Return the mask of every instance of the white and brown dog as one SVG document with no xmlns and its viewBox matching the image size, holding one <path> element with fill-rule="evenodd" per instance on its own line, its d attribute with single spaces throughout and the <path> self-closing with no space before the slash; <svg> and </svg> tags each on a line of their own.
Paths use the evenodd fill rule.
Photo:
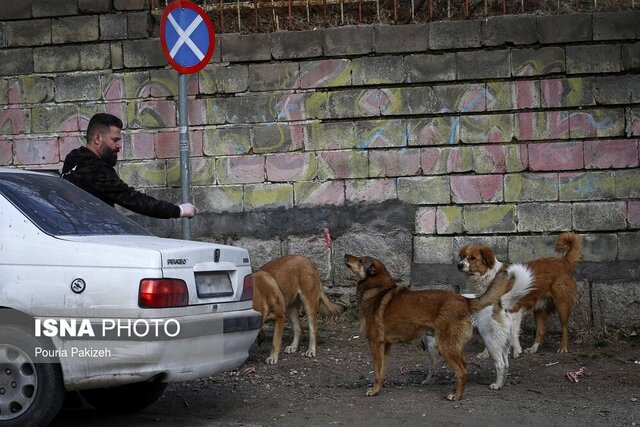
<svg viewBox="0 0 640 427">
<path fill-rule="evenodd" d="M 492 283 L 502 276 L 508 275 L 512 283 L 511 289 L 502 295 L 498 303 L 489 306 L 475 313 L 471 317 L 472 323 L 481 336 L 486 347 L 485 352 L 492 357 L 496 371 L 496 381 L 490 385 L 490 388 L 496 390 L 501 388 L 505 383 L 509 365 L 508 357 L 510 345 L 509 346 L 512 326 L 512 317 L 510 310 L 530 291 L 533 278 L 529 268 L 521 264 L 514 264 L 505 269 L 501 264 L 496 266 L 492 272 L 490 280 L 486 279 L 486 288 L 489 288 Z M 431 379 L 440 354 L 436 339 L 430 335 L 424 335 L 421 339 L 421 345 L 428 354 L 429 365 L 426 380 L 422 383 L 429 383 Z M 466 298 L 477 298 L 476 294 L 461 294 Z"/>
<path fill-rule="evenodd" d="M 520 325 L 522 317 L 525 311 L 533 311 L 536 323 L 536 336 L 534 344 L 530 348 L 524 349 L 525 353 L 535 353 L 542 343 L 545 331 L 545 323 L 547 315 L 556 310 L 560 319 L 562 337 L 558 352 L 568 352 L 568 322 L 574 306 L 577 292 L 577 285 L 573 274 L 576 264 L 581 260 L 582 248 L 580 236 L 572 232 L 565 232 L 558 236 L 555 247 L 556 252 L 563 255 L 562 257 L 549 257 L 541 258 L 530 261 L 525 264 L 533 274 L 533 283 L 530 292 L 521 298 L 510 310 L 512 314 L 511 344 L 513 351 L 514 357 L 519 357 L 522 352 L 519 340 Z M 506 266 L 496 259 L 490 247 L 479 245 L 467 245 L 460 249 L 458 269 L 466 274 L 475 292 L 482 293 L 498 272 Z"/>
</svg>

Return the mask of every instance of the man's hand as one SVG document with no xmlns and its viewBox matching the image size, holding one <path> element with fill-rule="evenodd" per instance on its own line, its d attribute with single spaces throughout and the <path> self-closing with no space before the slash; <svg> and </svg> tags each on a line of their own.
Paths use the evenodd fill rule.
<svg viewBox="0 0 640 427">
<path fill-rule="evenodd" d="M 191 218 L 195 216 L 196 210 L 194 205 L 190 203 L 187 203 L 179 205 L 180 211 L 180 215 L 181 219 L 182 217 Z"/>
</svg>

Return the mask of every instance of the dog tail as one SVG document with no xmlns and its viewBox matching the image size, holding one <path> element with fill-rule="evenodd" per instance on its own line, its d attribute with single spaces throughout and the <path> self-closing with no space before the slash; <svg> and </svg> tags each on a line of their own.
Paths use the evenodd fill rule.
<svg viewBox="0 0 640 427">
<path fill-rule="evenodd" d="M 520 299 L 527 295 L 530 291 L 533 283 L 533 273 L 525 264 L 513 264 L 508 267 L 507 274 L 514 279 L 514 284 L 510 291 L 506 292 L 500 299 L 501 304 L 504 309 L 508 311 L 512 309 Z"/>
<path fill-rule="evenodd" d="M 582 259 L 582 242 L 580 236 L 572 232 L 564 232 L 558 236 L 558 238 L 555 247 L 556 252 L 562 255 L 569 266 L 572 271 L 578 262 Z"/>
<path fill-rule="evenodd" d="M 320 301 L 319 310 L 320 314 L 330 316 L 335 316 L 341 314 L 346 311 L 346 307 L 331 301 L 322 288 L 321 287 L 320 297 Z"/>
</svg>

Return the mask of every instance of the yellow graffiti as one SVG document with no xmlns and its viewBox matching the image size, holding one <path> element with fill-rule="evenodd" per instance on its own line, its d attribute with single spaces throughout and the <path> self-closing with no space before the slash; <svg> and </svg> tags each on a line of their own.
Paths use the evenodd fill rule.
<svg viewBox="0 0 640 427">
<path fill-rule="evenodd" d="M 470 219 L 474 226 L 479 229 L 488 229 L 493 225 L 498 223 L 508 215 L 513 213 L 514 209 L 514 205 L 499 205 L 497 206 L 491 206 L 480 211 L 466 212 L 465 216 Z"/>
<path fill-rule="evenodd" d="M 214 188 L 223 193 L 227 198 L 229 200 L 238 204 L 242 204 L 243 194 L 242 187 L 238 186 L 216 186 Z M 215 204 L 219 206 L 220 202 L 215 200 Z"/>
<path fill-rule="evenodd" d="M 581 105 L 584 94 L 584 86 L 582 78 L 571 78 L 566 80 L 568 87 L 567 92 L 565 96 L 566 100 L 565 103 L 572 105 Z"/>
<path fill-rule="evenodd" d="M 178 81 L 175 76 L 171 76 L 167 74 L 157 75 L 159 74 L 152 74 L 150 81 L 150 85 L 145 87 L 144 90 L 149 90 L 154 87 L 158 87 L 164 96 L 177 96 L 178 92 L 177 81 Z"/>
<path fill-rule="evenodd" d="M 384 114 L 401 114 L 404 110 L 404 106 L 405 102 L 403 98 L 404 97 L 404 93 L 403 89 L 398 89 L 390 88 L 388 89 L 382 89 L 380 95 L 381 99 L 380 104 L 384 107 L 383 110 Z M 385 106 L 382 100 L 383 95 L 389 101 Z"/>
<path fill-rule="evenodd" d="M 293 197 L 293 189 L 291 185 L 285 184 L 287 185 L 271 185 L 267 187 L 253 188 L 246 188 L 246 192 L 245 196 L 246 202 L 254 206 L 283 205 L 292 203 Z"/>
<path fill-rule="evenodd" d="M 523 180 L 522 176 L 518 174 L 514 174 L 509 176 L 509 177 L 505 182 L 505 201 L 516 201 L 519 197 L 522 192 L 523 184 Z"/>
</svg>

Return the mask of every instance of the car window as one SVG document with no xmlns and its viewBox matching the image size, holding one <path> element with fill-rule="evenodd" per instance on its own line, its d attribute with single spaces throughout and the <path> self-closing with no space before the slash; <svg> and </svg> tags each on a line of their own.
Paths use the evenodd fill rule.
<svg viewBox="0 0 640 427">
<path fill-rule="evenodd" d="M 112 207 L 90 194 L 59 177 L 24 173 L 0 173 L 0 192 L 41 230 L 52 235 L 117 235 L 128 234 L 141 235 L 151 235 L 147 230 Z"/>
</svg>

